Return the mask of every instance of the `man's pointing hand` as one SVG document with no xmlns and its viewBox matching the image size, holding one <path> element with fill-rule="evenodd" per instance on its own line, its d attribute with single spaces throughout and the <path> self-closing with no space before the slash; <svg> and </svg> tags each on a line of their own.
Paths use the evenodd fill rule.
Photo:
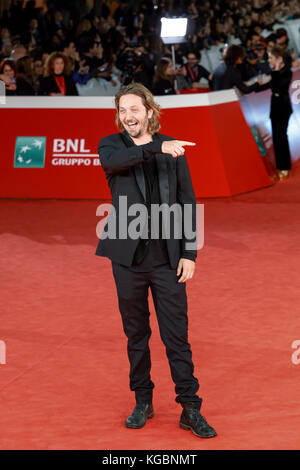
<svg viewBox="0 0 300 470">
<path fill-rule="evenodd" d="M 162 144 L 162 153 L 165 153 L 170 154 L 175 158 L 179 156 L 184 154 L 184 146 L 195 146 L 196 144 L 197 143 L 187 141 L 175 140 L 171 140 L 169 141 L 163 141 Z"/>
</svg>

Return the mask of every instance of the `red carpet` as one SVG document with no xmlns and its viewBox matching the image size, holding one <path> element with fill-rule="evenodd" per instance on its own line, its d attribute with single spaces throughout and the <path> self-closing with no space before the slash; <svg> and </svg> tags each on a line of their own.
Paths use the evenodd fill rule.
<svg viewBox="0 0 300 470">
<path fill-rule="evenodd" d="M 272 187 L 232 198 L 200 201 L 205 203 L 205 247 L 199 254 L 194 278 L 187 283 L 189 298 L 189 337 L 192 347 L 196 375 L 200 382 L 200 394 L 203 398 L 202 413 L 218 432 L 217 438 L 203 440 L 178 427 L 181 408 L 175 401 L 175 394 L 163 345 L 160 339 L 151 296 L 152 330 L 151 342 L 155 416 L 142 430 L 125 429 L 124 422 L 134 406 L 134 396 L 128 385 L 128 360 L 110 262 L 94 255 L 97 242 L 95 231 L 97 201 L 35 200 L 1 200 L 0 260 L 1 310 L 0 339 L 6 343 L 6 364 L 0 364 L 1 449 L 300 449 L 300 366 L 292 363 L 292 341 L 300 339 L 299 267 L 300 263 L 300 170 L 299 166 L 291 179 Z"/>
</svg>

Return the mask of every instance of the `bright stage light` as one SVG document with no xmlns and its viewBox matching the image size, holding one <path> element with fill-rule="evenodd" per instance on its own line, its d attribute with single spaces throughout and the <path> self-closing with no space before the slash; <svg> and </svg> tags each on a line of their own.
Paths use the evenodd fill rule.
<svg viewBox="0 0 300 470">
<path fill-rule="evenodd" d="M 164 43 L 175 43 L 184 42 L 187 30 L 188 21 L 187 18 L 161 18 L 161 31 L 160 35 Z"/>
</svg>

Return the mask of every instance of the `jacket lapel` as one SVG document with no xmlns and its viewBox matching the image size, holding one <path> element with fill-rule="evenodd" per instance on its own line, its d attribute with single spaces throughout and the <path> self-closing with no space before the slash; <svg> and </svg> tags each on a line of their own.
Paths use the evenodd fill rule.
<svg viewBox="0 0 300 470">
<path fill-rule="evenodd" d="M 167 163 L 165 154 L 157 154 L 155 155 L 158 173 L 159 185 L 161 203 L 169 203 L 169 183 L 168 178 Z"/>
<path fill-rule="evenodd" d="M 162 204 L 164 203 L 169 204 L 169 184 L 167 164 L 167 159 L 166 154 L 156 154 L 155 156 L 158 174 L 159 183 L 159 187 L 161 203 Z M 158 135 L 160 134 L 155 134 L 153 135 L 153 139 L 154 141 L 161 140 L 162 142 L 162 138 Z"/>
<path fill-rule="evenodd" d="M 135 165 L 134 167 L 134 171 L 136 180 L 141 192 L 143 197 L 146 203 L 146 193 L 145 178 L 143 169 L 141 164 L 139 165 Z"/>
<path fill-rule="evenodd" d="M 146 191 L 145 178 L 142 166 L 141 164 L 133 166 L 134 172 L 137 184 L 146 203 Z M 131 147 L 135 145 L 134 143 L 126 131 L 124 131 L 121 135 L 124 142 L 127 147 Z"/>
</svg>

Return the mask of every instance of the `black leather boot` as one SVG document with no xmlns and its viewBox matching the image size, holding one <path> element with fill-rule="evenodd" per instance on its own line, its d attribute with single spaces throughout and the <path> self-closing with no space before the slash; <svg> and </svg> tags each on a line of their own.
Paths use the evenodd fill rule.
<svg viewBox="0 0 300 470">
<path fill-rule="evenodd" d="M 217 435 L 216 431 L 209 425 L 205 419 L 200 413 L 200 409 L 201 403 L 195 402 L 189 402 L 185 403 L 181 403 L 183 410 L 181 415 L 179 424 L 181 428 L 187 430 L 191 430 L 196 436 L 204 438 L 208 438 L 213 437 Z"/>
<path fill-rule="evenodd" d="M 151 418 L 154 416 L 154 412 L 152 402 L 151 404 L 137 403 L 135 408 L 131 415 L 127 418 L 126 423 L 126 427 L 133 428 L 137 429 L 143 427 L 146 423 L 147 419 Z"/>
</svg>

